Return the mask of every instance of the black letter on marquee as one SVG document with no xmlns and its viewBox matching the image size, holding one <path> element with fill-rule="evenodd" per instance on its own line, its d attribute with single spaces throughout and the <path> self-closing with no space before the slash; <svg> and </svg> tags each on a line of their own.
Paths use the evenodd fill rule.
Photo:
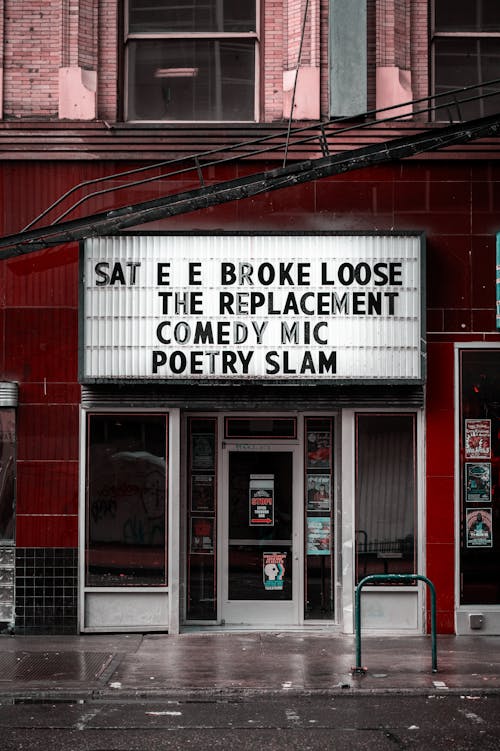
<svg viewBox="0 0 500 751">
<path fill-rule="evenodd" d="M 152 371 L 154 375 L 158 372 L 158 368 L 166 364 L 167 358 L 165 353 L 161 351 L 153 351 L 152 356 L 153 356 L 152 363 Z"/>
</svg>

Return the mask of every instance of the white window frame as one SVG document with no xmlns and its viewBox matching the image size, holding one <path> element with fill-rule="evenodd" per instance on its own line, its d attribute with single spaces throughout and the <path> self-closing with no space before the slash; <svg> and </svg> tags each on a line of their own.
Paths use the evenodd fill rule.
<svg viewBox="0 0 500 751">
<path fill-rule="evenodd" d="M 432 76 L 431 85 L 431 90 L 434 95 L 436 91 L 436 66 L 435 41 L 439 39 L 451 38 L 460 39 L 499 39 L 500 45 L 500 32 L 464 31 L 436 31 L 435 25 L 436 11 L 436 4 L 439 0 L 431 0 L 430 27 L 431 74 Z M 448 111 L 444 108 L 435 114 L 435 120 L 448 120 Z M 484 103 L 478 100 L 481 111 Z M 445 115 L 440 115 L 440 111 L 446 113 Z M 453 112 L 453 104 L 449 107 Z M 484 112 L 480 112 L 480 116 L 483 116 Z"/>
<path fill-rule="evenodd" d="M 136 120 L 128 118 L 129 104 L 128 98 L 129 86 L 129 57 L 127 49 L 128 42 L 141 39 L 160 40 L 192 40 L 207 39 L 214 40 L 219 39 L 232 40 L 245 39 L 254 40 L 254 69 L 255 73 L 254 84 L 254 116 L 253 120 L 237 121 L 241 122 L 258 122 L 260 115 L 259 109 L 260 73 L 260 40 L 261 36 L 260 7 L 261 0 L 254 0 L 256 17 L 256 30 L 251 32 L 129 32 L 128 26 L 129 16 L 129 0 L 125 0 L 124 9 L 125 16 L 124 33 L 124 120 L 131 123 L 154 123 L 158 122 L 179 123 L 207 122 L 227 124 L 231 120 L 205 120 L 207 121 L 174 119 L 164 120 L 150 120 L 144 119 Z"/>
</svg>

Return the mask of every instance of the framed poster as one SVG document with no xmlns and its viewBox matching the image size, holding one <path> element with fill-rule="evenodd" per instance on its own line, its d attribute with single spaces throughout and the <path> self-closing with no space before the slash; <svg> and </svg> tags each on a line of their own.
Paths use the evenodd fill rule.
<svg viewBox="0 0 500 751">
<path fill-rule="evenodd" d="M 214 475 L 200 474 L 193 474 L 191 481 L 191 512 L 214 511 Z"/>
<path fill-rule="evenodd" d="M 330 555 L 331 551 L 331 538 L 330 517 L 311 517 L 307 516 L 307 555 Z"/>
<path fill-rule="evenodd" d="M 477 502 L 484 503 L 491 503 L 491 463 L 487 462 L 469 462 L 465 464 L 465 499 L 466 503 L 473 503 Z"/>
<path fill-rule="evenodd" d="M 192 434 L 192 441 L 191 466 L 194 470 L 199 469 L 214 469 L 215 463 L 215 455 L 214 438 L 213 434 L 207 433 L 209 434 Z"/>
<path fill-rule="evenodd" d="M 468 509 L 466 513 L 466 542 L 467 548 L 492 548 L 493 544 L 492 529 L 492 512 L 491 508 L 482 508 L 472 510 Z"/>
<path fill-rule="evenodd" d="M 329 512 L 331 507 L 330 475 L 307 475 L 307 512 Z"/>
<path fill-rule="evenodd" d="M 191 529 L 190 550 L 191 554 L 213 554 L 214 550 L 214 519 L 209 517 L 191 517 Z"/>
<path fill-rule="evenodd" d="M 330 466 L 330 432 L 316 431 L 307 431 L 307 467 L 315 469 L 328 469 Z"/>
<path fill-rule="evenodd" d="M 249 526 L 274 526 L 274 475 L 259 475 L 251 474 L 249 486 Z"/>
<path fill-rule="evenodd" d="M 465 424 L 464 447 L 466 459 L 491 459 L 491 419 L 466 419 Z"/>
</svg>

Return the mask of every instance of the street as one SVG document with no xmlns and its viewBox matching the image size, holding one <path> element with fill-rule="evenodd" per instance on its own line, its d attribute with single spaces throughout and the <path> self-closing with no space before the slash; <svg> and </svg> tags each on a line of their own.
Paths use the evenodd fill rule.
<svg viewBox="0 0 500 751">
<path fill-rule="evenodd" d="M 448 747 L 456 751 L 497 751 L 500 747 L 500 696 L 430 694 L 421 696 L 398 694 L 295 695 L 274 693 L 266 695 L 241 694 L 231 695 L 182 696 L 168 699 L 107 697 L 93 700 L 67 701 L 15 700 L 4 698 L 0 706 L 0 750 L 5 751 L 154 751 L 158 749 L 190 749 L 202 751 L 224 749 L 281 751 L 288 750 L 396 751 L 404 749 L 415 751 L 431 751 Z"/>
</svg>

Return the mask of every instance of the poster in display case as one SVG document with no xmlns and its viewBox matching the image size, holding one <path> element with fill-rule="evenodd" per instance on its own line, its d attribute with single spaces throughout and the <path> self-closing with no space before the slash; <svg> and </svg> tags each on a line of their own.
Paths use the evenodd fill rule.
<svg viewBox="0 0 500 751">
<path fill-rule="evenodd" d="M 318 431 L 312 430 L 307 432 L 307 464 L 308 468 L 317 469 L 328 469 L 330 465 L 330 432 L 324 431 Z"/>
<path fill-rule="evenodd" d="M 464 447 L 466 459 L 491 459 L 491 419 L 465 419 Z"/>
<path fill-rule="evenodd" d="M 329 512 L 331 507 L 330 475 L 307 475 L 307 512 Z"/>
<path fill-rule="evenodd" d="M 213 554 L 214 550 L 214 519 L 209 517 L 191 517 L 191 531 L 190 550 L 191 554 Z"/>
<path fill-rule="evenodd" d="M 307 516 L 307 555 L 330 555 L 331 551 L 331 530 L 329 517 L 311 517 Z"/>
<path fill-rule="evenodd" d="M 466 540 L 467 548 L 479 548 L 484 549 L 493 547 L 492 522 L 492 512 L 491 508 L 481 508 L 472 510 L 468 509 L 466 513 Z"/>
<path fill-rule="evenodd" d="M 198 434 L 192 434 L 192 443 L 191 466 L 193 470 L 208 469 L 213 469 L 215 465 L 215 447 L 213 434 L 207 433 L 200 433 Z"/>
<path fill-rule="evenodd" d="M 191 480 L 191 512 L 214 511 L 214 475 L 204 474 L 193 474 Z"/>
<path fill-rule="evenodd" d="M 466 503 L 491 503 L 491 464 L 486 462 L 469 462 L 465 464 L 465 499 Z"/>
</svg>

